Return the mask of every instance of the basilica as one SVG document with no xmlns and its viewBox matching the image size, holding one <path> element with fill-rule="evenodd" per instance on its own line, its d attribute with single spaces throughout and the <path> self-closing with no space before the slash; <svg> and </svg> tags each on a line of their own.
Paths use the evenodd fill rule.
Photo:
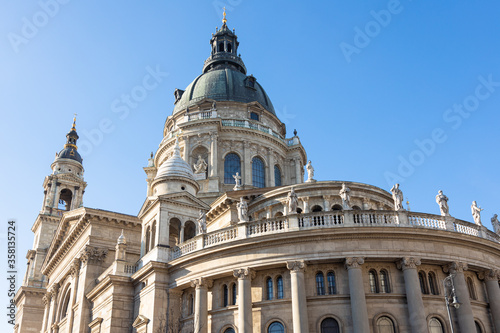
<svg viewBox="0 0 500 333">
<path fill-rule="evenodd" d="M 101 333 L 251 333 L 256 332 L 333 333 L 449 333 L 500 333 L 500 226 L 496 218 L 492 219 L 495 233 L 482 225 L 479 210 L 471 222 L 457 219 L 449 214 L 446 197 L 441 191 L 435 198 L 441 210 L 440 215 L 404 210 L 402 203 L 402 191 L 397 184 L 389 191 L 364 183 L 315 180 L 313 166 L 296 132 L 288 136 L 285 126 L 277 116 L 270 98 L 256 77 L 249 74 L 238 52 L 239 42 L 234 30 L 229 28 L 224 14 L 223 24 L 211 37 L 209 55 L 200 74 L 184 89 L 175 89 L 175 107 L 164 123 L 162 142 L 145 166 L 147 195 L 137 216 L 82 206 L 85 188 L 83 161 L 79 153 L 77 127 L 74 120 L 63 149 L 57 154 L 43 183 L 43 206 L 32 227 L 34 242 L 26 257 L 28 265 L 23 282 L 15 297 L 17 311 L 14 332 L 61 333 L 78 332 Z"/>
</svg>

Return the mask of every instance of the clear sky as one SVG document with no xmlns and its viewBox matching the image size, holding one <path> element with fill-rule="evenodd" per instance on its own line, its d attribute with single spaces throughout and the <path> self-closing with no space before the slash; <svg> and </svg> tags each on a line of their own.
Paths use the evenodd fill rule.
<svg viewBox="0 0 500 333">
<path fill-rule="evenodd" d="M 183 89 L 201 72 L 204 60 L 210 55 L 209 40 L 216 27 L 221 26 L 222 6 L 227 6 L 228 27 L 236 29 L 240 44 L 239 50 L 250 74 L 254 75 L 270 96 L 278 115 L 286 124 L 289 138 L 295 127 L 316 171 L 317 180 L 343 180 L 363 182 L 389 190 L 394 182 L 399 182 L 412 211 L 440 214 L 434 197 L 441 188 L 449 198 L 450 213 L 457 218 L 472 221 L 470 206 L 474 199 L 483 209 L 483 224 L 491 229 L 490 217 L 500 211 L 499 189 L 500 93 L 500 19 L 500 1 L 265 1 L 255 0 L 179 1 L 124 1 L 116 2 L 63 0 L 19 1 L 1 0 L 0 25 L 0 137 L 2 146 L 0 215 L 2 223 L 0 238 L 4 249 L 7 218 L 17 218 L 18 236 L 19 281 L 24 274 L 25 254 L 34 239 L 30 229 L 42 205 L 44 176 L 49 175 L 55 152 L 61 150 L 75 112 L 87 184 L 84 206 L 137 215 L 146 195 L 146 176 L 142 168 L 161 140 L 164 120 L 172 113 L 175 88 Z M 141 83 L 148 71 L 160 72 L 157 86 L 126 112 L 120 99 Z M 101 122 L 107 122 L 112 129 L 95 135 Z"/>
</svg>

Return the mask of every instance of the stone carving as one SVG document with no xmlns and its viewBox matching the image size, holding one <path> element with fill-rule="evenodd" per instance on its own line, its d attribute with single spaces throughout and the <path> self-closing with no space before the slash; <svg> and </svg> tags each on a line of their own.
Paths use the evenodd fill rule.
<svg viewBox="0 0 500 333">
<path fill-rule="evenodd" d="M 342 200 L 342 206 L 344 210 L 350 210 L 352 209 L 350 203 L 350 189 L 343 183 L 340 191 L 339 194 Z"/>
<path fill-rule="evenodd" d="M 95 247 L 89 246 L 87 245 L 80 255 L 80 261 L 85 264 L 89 262 L 89 261 L 98 262 L 103 261 L 106 256 L 108 252 L 108 249 L 99 249 Z"/>
<path fill-rule="evenodd" d="M 363 263 L 364 265 L 364 257 L 347 257 L 345 261 L 345 266 L 348 270 L 354 268 L 359 268 Z"/>
<path fill-rule="evenodd" d="M 443 216 L 449 216 L 450 214 L 449 215 L 448 197 L 444 195 L 442 190 L 439 190 L 438 194 L 436 196 L 436 203 L 439 205 L 441 214 Z"/>
<path fill-rule="evenodd" d="M 241 178 L 242 178 L 239 174 L 239 172 L 236 172 L 236 174 L 232 176 L 235 180 L 235 185 L 233 189 L 233 190 L 238 191 L 236 190 L 241 190 Z"/>
<path fill-rule="evenodd" d="M 253 270 L 247 267 L 248 268 L 244 268 L 233 270 L 233 276 L 239 279 L 254 279 L 256 275 L 256 272 Z"/>
<path fill-rule="evenodd" d="M 298 204 L 298 198 L 295 192 L 293 186 L 287 196 L 288 210 L 289 214 L 291 214 L 296 213 Z"/>
<path fill-rule="evenodd" d="M 491 217 L 491 222 L 495 232 L 496 233 L 499 235 L 500 235 L 500 221 L 498 219 L 497 214 L 494 214 L 492 218 Z"/>
<path fill-rule="evenodd" d="M 42 298 L 43 303 L 47 306 L 50 303 L 51 299 L 52 296 L 50 292 L 46 292 L 46 293 Z"/>
<path fill-rule="evenodd" d="M 217 109 L 216 105 L 216 101 L 214 100 L 212 104 L 212 110 L 216 110 Z"/>
<path fill-rule="evenodd" d="M 400 269 L 404 270 L 409 269 L 415 269 L 421 264 L 421 260 L 419 258 L 411 257 L 405 257 L 398 261 L 397 264 L 397 268 Z"/>
<path fill-rule="evenodd" d="M 59 283 L 54 283 L 50 289 L 49 292 L 51 296 L 51 298 L 56 299 L 57 299 L 57 297 L 60 287 Z"/>
<path fill-rule="evenodd" d="M 153 152 L 151 152 L 150 157 L 148 160 L 148 164 L 147 167 L 154 167 L 154 157 L 153 159 L 154 155 Z"/>
<path fill-rule="evenodd" d="M 248 220 L 248 205 L 246 201 L 245 201 L 242 196 L 239 203 L 237 203 L 237 207 L 238 213 L 239 222 L 247 222 Z"/>
<path fill-rule="evenodd" d="M 198 159 L 196 163 L 193 166 L 195 172 L 194 173 L 196 174 L 205 173 L 207 169 L 207 165 L 208 166 L 204 159 L 203 159 L 201 155 L 198 155 Z"/>
<path fill-rule="evenodd" d="M 201 234 L 205 234 L 206 232 L 206 214 L 204 211 L 200 210 L 199 213 L 199 218 L 197 219 L 198 223 L 199 233 Z"/>
<path fill-rule="evenodd" d="M 402 191 L 399 188 L 399 184 L 395 184 L 391 189 L 392 195 L 394 202 L 394 208 L 397 212 L 398 211 L 404 210 L 403 205 L 403 199 L 404 199 Z"/>
<path fill-rule="evenodd" d="M 201 288 L 211 288 L 213 285 L 213 280 L 202 277 L 195 279 L 190 281 L 191 287 L 198 289 Z"/>
<path fill-rule="evenodd" d="M 460 262 L 452 262 L 444 266 L 443 267 L 443 271 L 446 273 L 462 273 L 467 270 L 468 270 L 468 266 L 466 263 Z"/>
<path fill-rule="evenodd" d="M 471 206 L 471 210 L 474 221 L 474 223 L 478 225 L 482 225 L 481 220 L 481 211 L 485 210 L 477 206 L 477 202 L 475 201 L 473 201 Z"/>
<path fill-rule="evenodd" d="M 315 182 L 314 178 L 314 167 L 312 165 L 311 161 L 309 160 L 306 166 L 307 174 L 308 174 L 308 178 L 306 182 Z"/>
<path fill-rule="evenodd" d="M 500 270 L 496 269 L 487 269 L 487 270 L 479 272 L 478 271 L 478 275 L 479 279 L 487 281 L 498 281 L 500 278 Z"/>
<path fill-rule="evenodd" d="M 304 261 L 292 261 L 290 262 L 286 262 L 287 267 L 290 271 L 295 272 L 304 272 L 306 268 L 306 265 Z"/>
<path fill-rule="evenodd" d="M 79 274 L 80 268 L 80 264 L 81 264 L 80 260 L 76 259 L 74 259 L 72 265 L 71 263 L 70 273 L 73 278 L 77 278 Z"/>
</svg>

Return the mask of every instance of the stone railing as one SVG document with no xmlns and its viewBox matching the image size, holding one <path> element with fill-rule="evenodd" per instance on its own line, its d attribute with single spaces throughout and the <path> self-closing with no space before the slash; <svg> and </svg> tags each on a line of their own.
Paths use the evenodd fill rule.
<svg viewBox="0 0 500 333">
<path fill-rule="evenodd" d="M 206 111 L 202 111 L 186 113 L 184 117 L 184 122 L 195 121 L 195 120 L 206 119 L 210 119 L 217 118 L 217 111 L 215 110 L 204 110 Z"/>
<path fill-rule="evenodd" d="M 288 144 L 284 138 L 278 133 L 274 131 L 270 128 L 261 124 L 248 120 L 234 119 L 222 119 L 222 126 L 231 127 L 237 127 L 246 128 L 263 132 L 267 134 L 269 134 L 277 138 L 287 144 Z"/>
<path fill-rule="evenodd" d="M 402 211 L 366 211 L 353 210 L 349 211 L 331 211 L 301 214 L 296 214 L 274 218 L 240 223 L 236 225 L 197 236 L 181 244 L 170 252 L 171 260 L 179 258 L 188 253 L 194 252 L 209 247 L 229 243 L 239 240 L 273 234 L 315 229 L 353 227 L 396 227 L 436 229 L 479 237 L 495 242 L 500 243 L 500 236 L 484 227 L 469 222 L 458 220 L 452 217 L 445 217 L 431 214 Z"/>
</svg>

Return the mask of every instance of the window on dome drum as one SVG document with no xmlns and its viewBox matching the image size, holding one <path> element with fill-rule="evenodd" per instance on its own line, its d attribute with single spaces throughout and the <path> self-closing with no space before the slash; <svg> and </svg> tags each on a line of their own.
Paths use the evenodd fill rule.
<svg viewBox="0 0 500 333">
<path fill-rule="evenodd" d="M 259 114 L 255 113 L 256 112 L 251 112 L 250 115 L 250 119 L 254 120 L 259 121 Z"/>
<path fill-rule="evenodd" d="M 471 277 L 467 277 L 467 284 L 469 295 L 471 299 L 475 300 L 477 299 L 475 291 L 473 282 Z"/>
<path fill-rule="evenodd" d="M 237 288 L 235 283 L 233 283 L 231 288 L 232 290 L 232 296 L 231 294 L 232 300 L 231 305 L 236 305 L 237 292 Z"/>
<path fill-rule="evenodd" d="M 321 323 L 321 333 L 340 333 L 340 330 L 338 322 L 335 319 L 331 318 L 325 318 Z"/>
<path fill-rule="evenodd" d="M 373 293 L 378 293 L 378 286 L 377 275 L 376 271 L 372 270 L 370 270 L 369 273 L 369 278 L 370 292 Z"/>
<path fill-rule="evenodd" d="M 274 322 L 269 326 L 268 331 L 268 333 L 284 333 L 284 326 L 279 322 Z"/>
<path fill-rule="evenodd" d="M 327 274 L 328 290 L 328 294 L 332 295 L 337 293 L 336 286 L 336 281 L 334 272 L 328 272 Z"/>
<path fill-rule="evenodd" d="M 252 178 L 253 186 L 260 188 L 264 188 L 265 186 L 265 168 L 264 163 L 261 158 L 255 156 L 252 160 Z"/>
<path fill-rule="evenodd" d="M 223 287 L 223 307 L 227 307 L 228 305 L 228 301 L 229 297 L 228 288 L 226 284 L 224 284 Z"/>
<path fill-rule="evenodd" d="M 268 277 L 266 280 L 266 294 L 267 300 L 272 300 L 273 298 L 273 283 L 272 278 Z"/>
<path fill-rule="evenodd" d="M 277 164 L 276 166 L 275 164 L 274 168 L 275 186 L 282 186 L 281 171 Z"/>
<path fill-rule="evenodd" d="M 383 270 L 381 270 L 380 273 L 380 292 L 383 293 L 390 293 L 390 291 L 389 280 L 387 271 Z"/>
<path fill-rule="evenodd" d="M 324 280 L 324 276 L 322 272 L 318 272 L 316 275 L 316 283 L 317 295 L 325 295 Z"/>
<path fill-rule="evenodd" d="M 433 272 L 429 272 L 428 277 L 429 286 L 430 292 L 432 295 L 438 295 L 439 293 L 437 286 L 435 274 Z"/>
<path fill-rule="evenodd" d="M 444 333 L 443 325 L 442 324 L 440 320 L 434 317 L 435 318 L 431 318 L 429 322 L 429 333 Z"/>
<path fill-rule="evenodd" d="M 475 322 L 476 331 L 477 333 L 481 333 L 483 332 L 481 327 L 479 323 L 476 321 Z"/>
<path fill-rule="evenodd" d="M 191 315 L 194 313 L 194 298 L 193 294 L 191 294 L 189 295 L 188 308 L 188 314 Z"/>
<path fill-rule="evenodd" d="M 151 248 L 152 250 L 155 246 L 156 230 L 156 221 L 154 221 L 152 225 L 151 234 Z"/>
<path fill-rule="evenodd" d="M 421 272 L 418 273 L 418 276 L 420 285 L 421 293 L 424 294 L 428 294 L 428 293 L 425 282 L 426 281 L 425 277 L 425 273 L 421 271 Z"/>
<path fill-rule="evenodd" d="M 232 328 L 228 328 L 223 332 L 226 333 L 235 333 L 234 329 Z"/>
<path fill-rule="evenodd" d="M 378 319 L 376 324 L 377 328 L 377 333 L 395 333 L 395 327 L 393 322 L 389 317 L 383 316 Z"/>
<path fill-rule="evenodd" d="M 235 184 L 235 180 L 233 177 L 237 172 L 241 175 L 241 165 L 240 158 L 237 154 L 233 153 L 230 153 L 225 156 L 224 165 L 224 183 L 227 184 Z"/>
<path fill-rule="evenodd" d="M 277 299 L 283 299 L 284 295 L 283 284 L 283 280 L 282 276 L 278 276 L 277 281 L 276 279 L 277 287 Z"/>
</svg>

